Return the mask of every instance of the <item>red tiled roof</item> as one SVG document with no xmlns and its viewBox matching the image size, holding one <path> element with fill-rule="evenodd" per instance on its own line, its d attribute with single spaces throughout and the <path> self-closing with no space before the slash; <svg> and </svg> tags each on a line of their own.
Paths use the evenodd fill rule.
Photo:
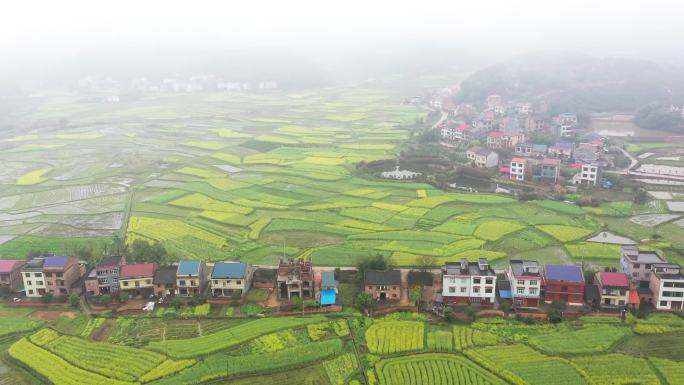
<svg viewBox="0 0 684 385">
<path fill-rule="evenodd" d="M 510 173 L 510 167 L 500 167 L 498 171 L 501 173 Z"/>
<path fill-rule="evenodd" d="M 143 263 L 139 264 L 130 264 L 122 265 L 120 271 L 119 277 L 122 278 L 128 277 L 153 276 L 154 272 L 156 268 L 156 264 L 152 263 Z"/>
<path fill-rule="evenodd" d="M 627 287 L 629 286 L 626 274 L 622 273 L 614 272 L 599 272 L 598 274 L 600 283 L 605 286 L 622 286 Z"/>
<path fill-rule="evenodd" d="M 11 270 L 14 270 L 16 265 L 19 261 L 15 260 L 0 260 L 0 273 L 9 273 L 13 271 Z"/>
<path fill-rule="evenodd" d="M 462 132 L 470 129 L 472 127 L 468 124 L 460 124 L 456 129 L 457 131 Z"/>
<path fill-rule="evenodd" d="M 516 157 L 512 158 L 511 162 L 520 163 L 527 163 L 527 159 L 525 158 L 519 157 Z"/>
<path fill-rule="evenodd" d="M 507 135 L 503 132 L 499 131 L 493 131 L 488 134 L 488 137 L 490 137 L 494 138 L 506 136 Z"/>
<path fill-rule="evenodd" d="M 629 293 L 628 304 L 637 304 L 637 306 L 641 302 L 637 291 L 635 290 L 630 290 Z"/>
<path fill-rule="evenodd" d="M 561 162 L 560 159 L 550 158 L 544 158 L 542 161 L 542 165 L 546 165 L 555 166 L 560 165 Z"/>
</svg>

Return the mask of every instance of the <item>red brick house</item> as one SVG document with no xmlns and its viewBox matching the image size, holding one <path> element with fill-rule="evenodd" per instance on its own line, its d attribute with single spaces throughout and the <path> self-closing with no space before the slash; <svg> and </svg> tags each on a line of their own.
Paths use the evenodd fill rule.
<svg viewBox="0 0 684 385">
<path fill-rule="evenodd" d="M 23 282 L 21 274 L 21 270 L 25 263 L 24 261 L 14 260 L 0 260 L 0 286 L 8 287 L 9 289 L 14 290 L 18 289 L 23 287 Z"/>
<path fill-rule="evenodd" d="M 555 300 L 559 300 L 571 305 L 583 305 L 584 299 L 585 283 L 583 273 L 580 267 L 576 266 L 554 265 L 545 265 L 544 272 L 544 277 L 545 291 L 544 298 L 545 302 L 549 303 Z"/>
</svg>

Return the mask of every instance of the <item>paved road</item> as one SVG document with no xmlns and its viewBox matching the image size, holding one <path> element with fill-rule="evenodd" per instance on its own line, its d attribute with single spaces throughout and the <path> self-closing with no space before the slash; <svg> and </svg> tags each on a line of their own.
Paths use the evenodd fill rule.
<svg viewBox="0 0 684 385">
<path fill-rule="evenodd" d="M 437 127 L 443 123 L 447 118 L 448 117 L 448 113 L 443 111 L 442 110 L 440 119 L 432 126 L 433 129 Z"/>
<path fill-rule="evenodd" d="M 639 164 L 639 160 L 634 157 L 625 150 L 614 145 L 611 149 L 620 151 L 629 158 L 631 162 L 629 166 L 623 169 L 619 170 L 608 170 L 604 171 L 605 173 L 620 174 L 620 175 L 637 176 L 660 179 L 680 181 L 684 181 L 684 176 L 679 176 L 667 174 L 651 173 L 631 170 Z"/>
</svg>

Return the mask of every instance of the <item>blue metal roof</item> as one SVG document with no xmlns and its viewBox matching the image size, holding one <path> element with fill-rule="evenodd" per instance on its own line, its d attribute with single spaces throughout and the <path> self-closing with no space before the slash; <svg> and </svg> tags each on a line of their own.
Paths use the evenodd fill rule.
<svg viewBox="0 0 684 385">
<path fill-rule="evenodd" d="M 199 275 L 200 263 L 202 262 L 195 260 L 183 260 L 185 261 L 180 261 L 178 266 L 177 273 L 178 276 L 185 275 Z"/>
<path fill-rule="evenodd" d="M 215 264 L 211 275 L 212 279 L 236 279 L 245 278 L 247 270 L 247 265 L 243 263 L 235 262 L 232 263 L 228 262 L 219 262 Z"/>
<path fill-rule="evenodd" d="M 43 268 L 57 268 L 64 267 L 70 258 L 67 256 L 50 256 L 45 259 L 43 266 Z"/>
<path fill-rule="evenodd" d="M 335 287 L 336 283 L 334 277 L 334 273 L 332 272 L 323 272 L 321 275 L 321 286 L 324 288 Z"/>
<path fill-rule="evenodd" d="M 332 305 L 336 303 L 336 295 L 335 290 L 324 290 L 322 291 L 321 292 L 321 305 Z"/>
<path fill-rule="evenodd" d="M 499 293 L 500 298 L 507 299 L 512 299 L 512 292 L 509 290 L 500 290 Z"/>
<path fill-rule="evenodd" d="M 584 282 L 583 274 L 581 268 L 577 266 L 567 265 L 545 265 L 545 279 L 548 281 L 553 281 L 576 282 L 580 283 Z"/>
</svg>

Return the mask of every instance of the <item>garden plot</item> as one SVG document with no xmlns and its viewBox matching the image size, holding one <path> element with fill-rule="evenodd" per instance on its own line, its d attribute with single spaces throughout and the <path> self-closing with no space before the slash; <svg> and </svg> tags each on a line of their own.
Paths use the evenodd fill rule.
<svg viewBox="0 0 684 385">
<path fill-rule="evenodd" d="M 637 243 L 629 238 L 620 236 L 607 231 L 604 231 L 599 233 L 595 236 L 586 240 L 588 242 L 605 243 L 610 244 L 629 245 L 633 245 Z"/>
<path fill-rule="evenodd" d="M 666 203 L 669 210 L 675 212 L 684 212 L 684 202 L 678 201 L 667 201 Z"/>
<path fill-rule="evenodd" d="M 60 188 L 40 192 L 33 194 L 32 206 L 43 206 L 89 199 L 101 196 L 119 194 L 127 191 L 126 187 L 120 185 L 110 184 L 95 184 L 88 185 Z"/>
<path fill-rule="evenodd" d="M 46 216 L 32 217 L 25 222 L 30 223 L 50 223 L 61 224 L 87 230 L 92 229 L 113 230 L 117 230 L 121 228 L 123 224 L 123 213 L 119 212 L 112 213 L 106 213 L 94 215 L 51 216 Z"/>
<path fill-rule="evenodd" d="M 631 218 L 630 219 L 631 222 L 642 226 L 650 227 L 654 227 L 667 222 L 671 221 L 680 217 L 680 215 L 666 214 L 645 214 L 643 215 L 638 215 Z"/>
<path fill-rule="evenodd" d="M 680 176 L 684 175 L 684 167 L 670 166 L 666 165 L 650 164 L 643 164 L 635 171 L 653 174 L 669 175 L 674 176 Z"/>
</svg>

